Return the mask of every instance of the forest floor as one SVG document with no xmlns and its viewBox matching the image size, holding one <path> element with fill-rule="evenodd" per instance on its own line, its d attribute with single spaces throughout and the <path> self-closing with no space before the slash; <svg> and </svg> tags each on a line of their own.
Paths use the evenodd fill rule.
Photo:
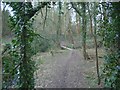
<svg viewBox="0 0 120 90">
<path fill-rule="evenodd" d="M 38 53 L 33 57 L 36 62 L 36 64 L 38 68 L 36 72 L 35 73 L 35 80 L 36 84 L 35 87 L 38 88 L 99 88 L 103 86 L 101 85 L 97 85 L 97 79 L 95 61 L 95 56 L 93 54 L 94 49 L 91 49 L 87 50 L 91 59 L 89 60 L 84 60 L 83 58 L 82 51 L 80 50 L 70 49 L 72 50 L 61 50 L 54 52 L 54 56 L 52 56 L 49 52 L 43 53 Z M 103 62 L 102 58 L 99 58 L 99 62 L 100 68 L 103 64 Z M 103 52 L 102 49 L 99 49 L 98 52 L 99 52 L 99 56 L 101 56 Z M 101 67 L 100 69 L 100 74 L 101 72 Z"/>
</svg>

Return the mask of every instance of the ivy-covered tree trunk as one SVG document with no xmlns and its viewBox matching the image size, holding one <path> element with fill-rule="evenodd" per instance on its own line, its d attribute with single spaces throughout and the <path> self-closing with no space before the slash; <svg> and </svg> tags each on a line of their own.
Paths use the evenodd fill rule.
<svg viewBox="0 0 120 90">
<path fill-rule="evenodd" d="M 120 84 L 119 86 L 120 78 L 120 61 L 119 63 L 120 59 L 120 29 L 119 31 L 120 27 L 120 9 L 119 11 L 120 6 L 120 2 L 109 2 L 107 3 L 102 3 L 104 19 L 103 24 L 102 33 L 103 37 L 104 45 L 106 49 L 106 53 L 107 52 L 105 56 L 104 70 L 105 86 L 106 87 L 114 88 L 117 89 L 115 90 L 120 89 Z"/>
<path fill-rule="evenodd" d="M 80 3 L 82 4 L 82 14 L 83 12 L 82 17 L 82 33 L 83 37 L 82 35 L 82 40 L 83 52 L 84 57 L 85 61 L 87 58 L 86 45 L 86 3 L 84 2 Z"/>
<path fill-rule="evenodd" d="M 100 80 L 99 69 L 98 56 L 97 41 L 97 30 L 96 32 L 97 28 L 96 24 L 97 22 L 96 23 L 97 10 L 96 11 L 97 6 L 95 2 L 94 5 L 94 36 L 95 48 L 95 52 L 96 56 L 95 54 L 96 58 L 96 66 L 98 79 L 98 85 L 100 85 Z"/>
<path fill-rule="evenodd" d="M 34 20 L 33 16 L 35 15 L 37 11 L 38 11 L 49 3 L 50 2 L 40 2 L 42 3 L 38 6 L 34 8 L 32 6 L 31 2 L 9 2 L 5 4 L 7 4 L 11 7 L 12 7 L 14 14 L 15 15 L 11 16 L 11 27 L 14 28 L 13 31 L 15 35 L 15 37 L 12 41 L 13 47 L 13 51 L 10 51 L 12 58 L 13 56 L 15 60 L 13 60 L 15 65 L 13 66 L 15 66 L 13 70 L 11 70 L 9 78 L 6 83 L 4 88 L 8 88 L 14 85 L 14 87 L 19 88 L 22 90 L 23 90 L 23 88 L 27 90 L 32 90 L 34 87 L 34 71 L 35 69 L 34 62 L 35 61 L 31 60 L 31 56 L 33 55 L 31 51 L 31 43 L 33 40 L 36 34 L 33 31 L 32 27 L 31 27 Z M 17 79 L 12 80 L 14 76 Z M 4 67 L 5 69 L 7 68 L 5 67 Z M 12 75 L 13 77 L 10 76 Z"/>
<path fill-rule="evenodd" d="M 0 82 L 1 80 L 0 85 L 0 89 L 2 89 L 2 58 L 0 56 Z M 2 40 L 2 15 L 1 6 L 0 8 L 0 25 L 1 23 L 0 27 L 1 31 L 0 29 L 0 37 Z M 2 51 L 0 49 L 0 55 L 2 55 Z M 2 48 L 2 45 L 0 45 L 0 48 Z M 0 5 L 1 5 L 1 4 L 0 3 Z"/>
<path fill-rule="evenodd" d="M 59 0 L 59 4 L 58 2 L 59 6 L 59 11 L 58 24 L 57 37 L 57 46 L 60 47 L 60 43 L 61 33 L 61 25 L 62 27 L 61 23 L 62 25 L 61 20 L 61 14 L 62 2 Z"/>
<path fill-rule="evenodd" d="M 117 51 L 117 59 L 116 57 L 117 61 L 117 75 L 115 76 L 118 76 L 114 78 L 116 79 L 115 82 L 116 87 L 115 85 L 116 89 L 120 89 L 120 83 L 119 85 L 120 79 L 120 2 L 113 2 L 111 3 L 113 7 L 113 10 L 111 16 L 113 20 L 112 22 L 113 26 L 112 29 L 113 27 L 113 29 L 116 33 L 114 38 L 116 39 L 116 44 L 117 44 L 115 48 L 117 48 L 116 51 L 117 49 L 116 53 Z"/>
<path fill-rule="evenodd" d="M 31 61 L 31 47 L 29 43 L 30 43 L 30 39 L 33 38 L 32 35 L 31 29 L 27 27 L 29 26 L 28 21 L 29 21 L 31 17 L 27 16 L 28 15 L 31 13 L 28 9 L 30 8 L 31 10 L 32 6 L 31 3 L 20 2 L 15 4 L 19 7 L 21 7 L 21 10 L 20 11 L 18 10 L 15 11 L 20 13 L 16 14 L 16 15 L 18 19 L 18 22 L 20 19 L 20 23 L 18 23 L 18 28 L 21 28 L 18 30 L 19 36 L 18 34 L 17 39 L 19 39 L 20 43 L 19 41 L 20 53 L 20 60 L 21 62 L 19 68 L 19 86 L 21 89 L 26 88 L 26 89 L 30 89 L 34 88 L 34 63 L 35 62 Z"/>
</svg>

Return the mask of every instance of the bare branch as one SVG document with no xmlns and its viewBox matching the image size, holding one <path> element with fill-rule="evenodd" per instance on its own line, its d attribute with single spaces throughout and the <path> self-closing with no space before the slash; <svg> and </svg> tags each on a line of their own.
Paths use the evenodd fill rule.
<svg viewBox="0 0 120 90">
<path fill-rule="evenodd" d="M 72 7 L 74 8 L 77 13 L 81 16 L 81 13 L 78 7 L 77 8 L 77 4 L 75 2 L 71 2 Z"/>
<path fill-rule="evenodd" d="M 43 18 L 43 13 L 41 8 L 41 15 Z"/>
</svg>

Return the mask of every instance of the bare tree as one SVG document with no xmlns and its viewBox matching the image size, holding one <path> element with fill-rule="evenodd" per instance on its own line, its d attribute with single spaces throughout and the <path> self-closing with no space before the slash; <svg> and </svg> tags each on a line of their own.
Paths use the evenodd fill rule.
<svg viewBox="0 0 120 90">
<path fill-rule="evenodd" d="M 83 11 L 82 18 L 82 33 L 83 37 L 82 35 L 82 41 L 83 51 L 84 59 L 87 60 L 87 55 L 88 57 L 86 50 L 86 3 L 85 2 L 81 3 L 82 5 L 82 13 Z"/>
<path fill-rule="evenodd" d="M 85 60 L 88 59 L 88 55 L 86 51 L 86 30 L 87 28 L 86 28 L 87 26 L 86 25 L 87 18 L 86 18 L 86 2 L 77 2 L 76 4 L 75 2 L 71 2 L 72 7 L 75 9 L 75 10 L 79 14 L 79 16 L 81 16 L 82 17 L 82 35 L 84 35 L 82 36 L 83 55 Z M 80 5 L 82 8 L 80 8 Z M 81 10 L 81 9 L 83 9 Z M 82 12 L 81 12 L 82 11 Z"/>
<path fill-rule="evenodd" d="M 60 42 L 61 30 L 61 13 L 62 3 L 63 2 L 59 1 L 59 10 L 58 23 L 57 36 L 57 46 L 60 47 Z"/>
<path fill-rule="evenodd" d="M 93 23 L 91 22 L 93 22 L 92 18 L 92 14 L 90 12 L 90 7 L 88 7 L 92 4 L 91 3 L 87 3 L 88 11 L 90 19 L 90 27 L 91 33 L 94 39 L 95 49 L 96 63 L 97 72 L 98 80 L 98 86 L 100 83 L 100 79 L 99 70 L 98 57 L 97 43 L 97 39 L 96 28 L 96 3 L 94 3 L 94 15 L 93 13 L 94 17 L 93 15 L 94 23 L 94 33 L 93 30 L 93 25 L 92 27 Z"/>
</svg>

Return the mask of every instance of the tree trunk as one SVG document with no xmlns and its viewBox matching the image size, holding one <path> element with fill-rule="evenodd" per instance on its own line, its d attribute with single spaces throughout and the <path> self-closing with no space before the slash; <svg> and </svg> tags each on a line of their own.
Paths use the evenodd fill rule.
<svg viewBox="0 0 120 90">
<path fill-rule="evenodd" d="M 68 28 L 69 26 L 68 31 L 70 39 L 70 41 L 73 45 L 74 43 L 74 42 L 71 29 L 72 29 L 71 22 L 71 15 L 69 18 L 69 23 Z"/>
<path fill-rule="evenodd" d="M 100 80 L 99 69 L 98 56 L 97 44 L 97 40 L 96 27 L 96 3 L 94 3 L 94 36 L 93 34 L 95 43 L 95 48 L 96 60 L 96 65 L 97 71 L 98 81 L 98 85 L 100 85 Z M 92 21 L 91 20 L 91 22 L 92 22 Z"/>
<path fill-rule="evenodd" d="M 86 47 L 86 3 L 84 1 L 82 4 L 83 15 L 82 16 L 82 33 L 83 37 L 82 35 L 82 41 L 83 51 L 84 59 L 87 60 L 87 56 Z"/>
<path fill-rule="evenodd" d="M 60 49 L 60 44 L 61 32 L 61 13 L 62 3 L 63 2 L 59 1 L 59 11 L 58 24 L 57 37 L 57 45 Z"/>
<path fill-rule="evenodd" d="M 80 17 L 77 13 L 76 15 L 76 29 L 79 36 L 80 34 Z"/>
<path fill-rule="evenodd" d="M 1 81 L 0 85 L 0 89 L 2 90 L 2 58 L 0 56 L 0 81 Z M 0 37 L 2 40 L 2 17 L 1 6 L 0 8 L 0 25 L 1 23 L 0 27 L 1 31 L 0 29 Z M 2 55 L 2 50 L 0 50 L 0 55 Z M 2 48 L 2 45 L 0 45 L 0 48 Z"/>
</svg>

